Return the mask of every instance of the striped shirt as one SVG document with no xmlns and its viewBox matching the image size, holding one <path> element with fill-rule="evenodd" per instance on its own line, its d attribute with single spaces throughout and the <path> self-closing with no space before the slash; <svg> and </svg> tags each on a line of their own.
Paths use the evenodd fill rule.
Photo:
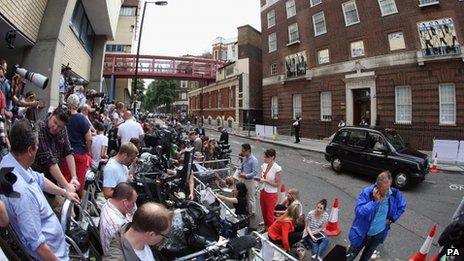
<svg viewBox="0 0 464 261">
<path fill-rule="evenodd" d="M 110 198 L 101 209 L 100 224 L 99 223 L 100 230 L 100 234 L 101 242 L 104 253 L 108 251 L 110 243 L 113 238 L 115 234 L 124 224 L 128 223 L 132 220 L 124 216 L 111 202 Z"/>
<path fill-rule="evenodd" d="M 327 212 L 325 210 L 322 214 L 318 219 L 315 214 L 315 210 L 311 210 L 307 215 L 306 218 L 306 222 L 307 226 L 309 223 L 309 227 L 312 232 L 323 229 L 323 227 L 328 221 L 329 216 Z M 307 233 L 305 228 L 304 234 L 305 237 Z"/>
</svg>

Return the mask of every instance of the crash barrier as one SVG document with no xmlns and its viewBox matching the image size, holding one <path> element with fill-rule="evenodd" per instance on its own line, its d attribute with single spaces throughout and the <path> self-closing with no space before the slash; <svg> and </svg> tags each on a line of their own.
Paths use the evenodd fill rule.
<svg viewBox="0 0 464 261">
<path fill-rule="evenodd" d="M 437 162 L 442 163 L 455 164 L 464 165 L 464 140 L 459 141 L 457 140 L 437 140 L 437 139 L 433 141 L 433 147 L 432 158 L 437 156 Z"/>
<path fill-rule="evenodd" d="M 229 212 L 229 214 L 236 218 L 237 216 L 233 210 L 227 206 L 227 204 L 217 197 L 215 193 L 212 191 L 213 190 L 201 181 L 201 180 L 194 176 L 194 180 L 199 184 L 195 189 L 196 193 L 201 196 L 201 202 L 205 201 L 210 202 L 218 201 L 220 204 L 221 208 L 221 212 L 223 212 L 223 209 L 228 212 Z"/>
<path fill-rule="evenodd" d="M 263 125 L 258 125 L 258 123 L 255 127 L 255 136 L 258 138 L 264 138 L 271 139 L 275 139 L 275 135 L 277 134 L 277 127 L 273 126 Z"/>
<path fill-rule="evenodd" d="M 277 251 L 281 256 L 283 256 L 285 261 L 286 260 L 297 261 L 297 259 L 289 254 L 281 248 L 273 243 L 268 239 L 267 233 L 266 233 L 262 235 L 259 233 L 255 231 L 253 231 L 252 235 L 257 236 L 260 240 L 261 238 L 261 250 L 257 250 L 256 248 L 253 248 L 249 251 L 251 251 L 251 260 L 262 260 L 266 261 L 273 260 L 274 256 L 274 255 Z"/>
</svg>

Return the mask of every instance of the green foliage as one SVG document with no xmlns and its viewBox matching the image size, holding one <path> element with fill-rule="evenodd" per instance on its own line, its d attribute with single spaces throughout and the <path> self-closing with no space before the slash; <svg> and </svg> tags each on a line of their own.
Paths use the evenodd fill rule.
<svg viewBox="0 0 464 261">
<path fill-rule="evenodd" d="M 151 82 L 148 87 L 146 92 L 142 100 L 142 107 L 148 110 L 151 110 L 159 106 L 164 105 L 168 111 L 170 111 L 170 107 L 172 103 L 176 100 L 177 95 L 176 90 L 179 86 L 179 81 L 173 80 L 156 80 Z"/>
<path fill-rule="evenodd" d="M 142 100 L 144 95 L 145 87 L 144 88 L 145 83 L 143 79 L 137 79 L 137 86 L 135 90 L 135 93 L 133 93 L 133 97 L 132 97 L 134 101 L 138 101 Z M 134 80 L 133 82 L 133 86 L 132 90 L 134 90 Z"/>
</svg>

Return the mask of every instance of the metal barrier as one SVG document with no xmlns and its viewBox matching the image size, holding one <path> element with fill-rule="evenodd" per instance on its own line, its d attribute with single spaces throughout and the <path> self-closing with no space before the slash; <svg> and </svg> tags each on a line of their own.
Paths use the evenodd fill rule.
<svg viewBox="0 0 464 261">
<path fill-rule="evenodd" d="M 236 218 L 238 217 L 232 209 L 227 206 L 227 204 L 217 197 L 215 193 L 205 184 L 200 180 L 194 176 L 194 180 L 200 185 L 201 190 L 208 190 L 220 204 L 221 205 L 234 217 Z M 200 195 L 200 191 L 196 188 L 195 189 L 196 193 Z"/>
<path fill-rule="evenodd" d="M 253 231 L 253 234 L 259 238 L 263 241 L 263 240 L 273 248 L 273 250 L 278 252 L 285 257 L 285 260 L 298 261 L 296 258 L 290 255 L 281 248 L 278 246 L 274 244 L 268 239 L 262 235 L 255 231 Z M 262 260 L 267 261 L 269 261 L 264 259 L 264 258 L 259 251 L 254 248 L 252 248 L 251 251 L 252 254 L 256 257 Z"/>
</svg>

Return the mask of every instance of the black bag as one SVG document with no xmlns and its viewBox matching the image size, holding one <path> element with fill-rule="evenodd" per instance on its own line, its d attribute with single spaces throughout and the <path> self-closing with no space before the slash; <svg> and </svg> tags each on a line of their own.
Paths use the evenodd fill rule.
<svg viewBox="0 0 464 261">
<path fill-rule="evenodd" d="M 79 226 L 75 225 L 70 228 L 66 234 L 77 244 L 80 250 L 84 253 L 88 250 L 90 245 L 89 232 L 83 229 Z"/>
</svg>

